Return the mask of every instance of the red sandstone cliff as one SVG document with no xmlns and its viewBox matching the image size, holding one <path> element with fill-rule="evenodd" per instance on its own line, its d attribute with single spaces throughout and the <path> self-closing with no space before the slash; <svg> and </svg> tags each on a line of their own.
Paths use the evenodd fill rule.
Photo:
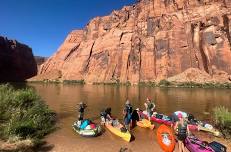
<svg viewBox="0 0 231 152">
<path fill-rule="evenodd" d="M 136 83 L 140 81 L 154 81 L 168 78 L 177 75 L 190 68 L 196 68 L 219 81 L 219 74 L 222 74 L 222 81 L 229 81 L 229 74 L 231 74 L 231 2 L 228 0 L 141 0 L 133 6 L 126 6 L 120 10 L 112 12 L 109 16 L 97 17 L 90 21 L 83 30 L 76 30 L 71 32 L 55 54 L 51 57 L 43 64 L 39 73 L 44 78 L 52 72 L 61 74 L 58 76 L 53 76 L 54 79 L 69 80 L 84 80 L 89 83 L 96 82 L 111 82 L 115 81 Z"/>
<path fill-rule="evenodd" d="M 0 36 L 0 82 L 13 81 L 23 81 L 27 79 L 36 75 L 37 73 L 37 66 L 33 56 L 32 49 L 27 46 L 18 42 L 15 40 L 9 40 L 6 38 Z"/>
</svg>

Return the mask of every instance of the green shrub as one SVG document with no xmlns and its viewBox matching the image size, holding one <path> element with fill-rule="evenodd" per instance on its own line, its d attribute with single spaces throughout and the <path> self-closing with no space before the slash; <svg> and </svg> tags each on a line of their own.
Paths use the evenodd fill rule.
<svg viewBox="0 0 231 152">
<path fill-rule="evenodd" d="M 157 84 L 153 81 L 143 82 L 145 81 L 140 81 L 138 84 L 138 86 L 144 86 L 155 87 L 156 85 Z"/>
<path fill-rule="evenodd" d="M 162 80 L 157 84 L 160 86 L 166 87 L 171 85 L 171 82 L 168 81 L 164 79 Z"/>
<path fill-rule="evenodd" d="M 83 80 L 63 80 L 63 83 L 66 84 L 85 84 L 85 81 Z"/>
<path fill-rule="evenodd" d="M 19 137 L 23 139 L 28 138 L 36 138 L 34 139 L 41 138 L 47 134 L 54 129 L 55 115 L 34 91 L 30 89 L 19 90 L 15 90 L 9 85 L 0 85 L 0 138 L 7 139 L 11 137 Z"/>
<path fill-rule="evenodd" d="M 223 107 L 217 107 L 213 109 L 214 115 L 214 120 L 216 127 L 218 127 L 222 133 L 225 137 L 230 139 L 231 137 L 231 112 L 229 112 L 227 108 Z"/>
</svg>

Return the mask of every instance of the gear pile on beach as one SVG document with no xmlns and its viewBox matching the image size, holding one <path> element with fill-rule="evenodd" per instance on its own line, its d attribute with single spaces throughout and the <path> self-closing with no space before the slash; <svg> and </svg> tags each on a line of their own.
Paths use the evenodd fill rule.
<svg viewBox="0 0 231 152">
<path fill-rule="evenodd" d="M 144 128 L 148 128 L 152 131 L 159 124 L 160 126 L 158 127 L 156 133 L 158 143 L 164 152 L 173 152 L 176 146 L 176 143 L 178 143 L 178 148 L 180 152 L 184 152 L 186 148 L 191 152 L 226 152 L 226 147 L 220 143 L 215 141 L 209 143 L 200 139 L 193 134 L 193 132 L 200 131 L 206 132 L 212 134 L 217 137 L 221 137 L 221 132 L 212 125 L 203 121 L 197 120 L 192 114 L 181 111 L 174 112 L 170 115 L 161 114 L 157 112 L 155 103 L 148 98 L 144 103 L 145 109 L 144 111 L 138 108 L 134 109 L 133 108 L 129 100 L 126 101 L 124 106 L 123 113 L 123 120 L 121 123 L 118 118 L 114 117 L 111 113 L 112 109 L 110 107 L 106 108 L 100 112 L 100 116 L 101 124 L 97 124 L 89 119 L 84 119 L 84 111 L 88 106 L 83 102 L 78 103 L 78 120 L 73 123 L 73 129 L 80 135 L 86 137 L 95 137 L 101 135 L 103 132 L 103 126 L 109 130 L 110 132 L 128 142 L 132 141 L 133 137 L 130 131 L 137 126 Z"/>
</svg>

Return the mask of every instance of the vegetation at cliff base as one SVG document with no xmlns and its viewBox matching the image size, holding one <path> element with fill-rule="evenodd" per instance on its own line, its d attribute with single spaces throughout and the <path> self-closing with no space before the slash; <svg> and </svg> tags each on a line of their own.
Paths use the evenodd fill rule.
<svg viewBox="0 0 231 152">
<path fill-rule="evenodd" d="M 220 131 L 221 131 L 225 138 L 231 139 L 231 113 L 227 108 L 223 107 L 217 107 L 213 109 L 214 113 L 214 119 L 216 127 L 218 127 Z"/>
<path fill-rule="evenodd" d="M 22 139 L 31 139 L 37 141 L 53 130 L 55 125 L 55 115 L 41 99 L 32 89 L 28 89 L 16 90 L 10 85 L 6 84 L 7 85 L 0 85 L 0 139 L 4 140 L 8 140 L 13 138 Z"/>
</svg>

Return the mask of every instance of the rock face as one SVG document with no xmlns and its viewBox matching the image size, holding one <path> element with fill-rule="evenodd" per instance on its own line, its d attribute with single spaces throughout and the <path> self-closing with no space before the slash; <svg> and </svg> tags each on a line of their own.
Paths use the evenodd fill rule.
<svg viewBox="0 0 231 152">
<path fill-rule="evenodd" d="M 37 74 L 37 66 L 33 56 L 32 49 L 25 45 L 20 43 L 15 40 L 9 40 L 6 38 L 0 36 L 0 82 L 17 81 L 23 81 Z"/>
<path fill-rule="evenodd" d="M 40 67 L 47 59 L 47 57 L 35 56 L 34 56 L 37 66 L 38 72 L 40 68 Z"/>
<path fill-rule="evenodd" d="M 195 68 L 206 73 L 212 77 L 216 74 L 216 80 L 221 81 L 217 75 L 217 71 L 222 71 L 223 75 L 228 76 L 222 80 L 228 81 L 231 73 L 231 0 L 140 0 L 132 6 L 126 6 L 120 10 L 112 12 L 109 16 L 101 17 L 97 17 L 90 21 L 83 30 L 76 30 L 71 32 L 55 54 L 46 61 L 42 66 L 38 74 L 44 74 L 59 70 L 61 74 L 60 80 L 84 80 L 88 83 L 97 82 L 126 82 L 137 83 L 143 81 L 156 81 L 177 75 L 190 68 Z"/>
<path fill-rule="evenodd" d="M 36 62 L 38 66 L 42 65 L 47 59 L 47 57 L 35 56 L 34 57 Z"/>
</svg>

